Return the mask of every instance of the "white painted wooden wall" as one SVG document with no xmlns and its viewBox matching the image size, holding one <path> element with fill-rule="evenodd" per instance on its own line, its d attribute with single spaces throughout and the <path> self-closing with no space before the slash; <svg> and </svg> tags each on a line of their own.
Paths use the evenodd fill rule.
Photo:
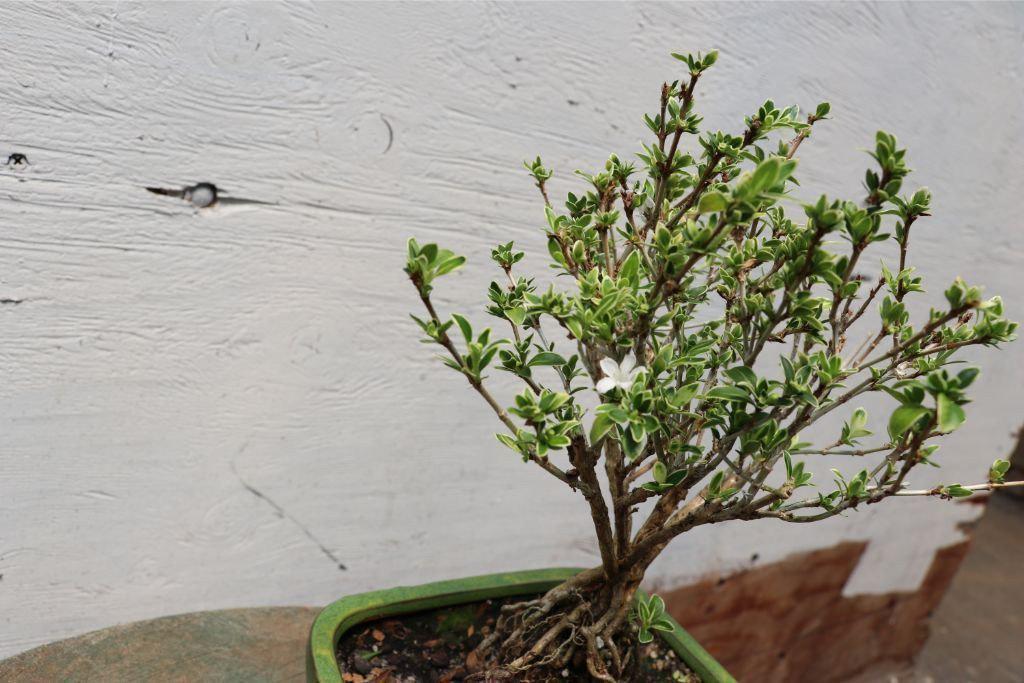
<svg viewBox="0 0 1024 683">
<path fill-rule="evenodd" d="M 699 105 L 711 126 L 735 131 L 765 98 L 808 106 L 828 98 L 835 114 L 801 149 L 805 188 L 857 199 L 875 127 L 890 130 L 909 146 L 915 181 L 935 191 L 935 216 L 920 225 L 914 262 L 931 283 L 933 300 L 956 273 L 1006 295 L 1011 312 L 1022 318 L 1024 242 L 1020 221 L 1024 17 L 1018 5 L 998 5 L 238 4 L 0 4 L 0 154 L 25 153 L 31 164 L 0 171 L 0 657 L 100 626 L 183 611 L 252 605 L 319 604 L 348 592 L 490 571 L 596 562 L 585 504 L 494 442 L 495 419 L 456 375 L 434 362 L 407 316 L 418 303 L 401 270 L 406 236 L 442 242 L 470 255 L 470 265 L 438 288 L 442 307 L 480 311 L 493 270 L 489 246 L 510 239 L 527 248 L 536 272 L 543 272 L 542 212 L 519 162 L 538 153 L 556 169 L 555 193 L 578 187 L 570 172 L 635 150 L 661 80 L 674 74 L 668 51 L 720 48 L 720 63 L 703 82 Z M 959 538 L 955 526 L 975 508 L 912 499 L 808 528 L 763 522 L 702 529 L 678 541 L 654 572 L 656 583 L 679 583 L 709 569 L 739 567 L 847 539 L 871 538 L 872 549 L 847 588 L 851 592 L 915 588 L 936 549 Z M 988 351 L 968 424 L 940 451 L 945 470 L 919 474 L 915 483 L 980 479 L 1023 420 L 1024 343 L 999 354 Z M 147 194 L 145 184 L 180 185 L 204 180 L 269 205 L 196 212 L 177 201 Z"/>
</svg>

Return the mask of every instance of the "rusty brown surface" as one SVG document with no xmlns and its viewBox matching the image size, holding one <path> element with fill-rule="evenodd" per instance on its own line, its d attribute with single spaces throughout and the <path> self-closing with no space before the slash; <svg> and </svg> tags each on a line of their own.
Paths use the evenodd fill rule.
<svg viewBox="0 0 1024 683">
<path fill-rule="evenodd" d="M 867 543 L 845 542 L 830 548 L 794 555 L 782 561 L 723 576 L 710 576 L 697 583 L 662 593 L 673 616 L 703 644 L 705 648 L 742 682 L 781 681 L 788 683 L 822 683 L 845 681 L 863 671 L 886 664 L 902 665 L 912 660 L 928 637 L 927 615 L 937 606 L 968 549 L 968 540 L 939 550 L 918 591 L 843 597 L 843 587 L 862 556 Z"/>
<path fill-rule="evenodd" d="M 238 609 L 184 614 L 108 628 L 33 649 L 0 663 L 0 681 L 6 683 L 97 682 L 172 682 L 176 683 L 215 682 L 261 683 L 304 680 L 306 639 L 312 622 L 319 610 L 307 607 Z"/>
</svg>

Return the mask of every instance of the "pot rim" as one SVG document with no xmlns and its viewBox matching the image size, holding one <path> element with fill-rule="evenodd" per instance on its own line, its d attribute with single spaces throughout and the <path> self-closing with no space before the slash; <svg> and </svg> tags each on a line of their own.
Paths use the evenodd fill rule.
<svg viewBox="0 0 1024 683">
<path fill-rule="evenodd" d="M 491 574 L 362 593 L 344 597 L 326 606 L 318 615 L 311 628 L 307 650 L 307 680 L 311 683 L 342 683 L 341 671 L 335 656 L 336 643 L 346 631 L 365 621 L 490 599 L 540 593 L 552 588 L 579 572 L 580 568 L 550 568 L 546 569 Z M 656 633 L 706 683 L 735 683 L 735 679 L 688 633 L 670 617 L 673 631 Z"/>
</svg>

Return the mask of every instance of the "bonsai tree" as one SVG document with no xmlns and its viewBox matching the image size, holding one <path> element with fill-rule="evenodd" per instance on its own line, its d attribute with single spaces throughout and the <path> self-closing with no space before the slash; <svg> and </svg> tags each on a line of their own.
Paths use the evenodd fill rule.
<svg viewBox="0 0 1024 683">
<path fill-rule="evenodd" d="M 825 102 L 806 117 L 766 100 L 737 133 L 704 132 L 694 106 L 698 82 L 718 57 L 714 52 L 672 56 L 682 62 L 683 79 L 662 85 L 657 111 L 643 118 L 653 137 L 632 163 L 613 155 L 596 174 L 577 172 L 587 187 L 555 205 L 546 186 L 552 175 L 539 158 L 525 164 L 544 202 L 544 231 L 554 275 L 548 284 L 516 274 L 523 254 L 509 241 L 490 253 L 505 277 L 490 284 L 488 312 L 511 337 L 503 340 L 459 314 L 441 315 L 430 296 L 438 278 L 463 265 L 465 258 L 435 245 L 409 241 L 406 271 L 427 312 L 417 321 L 428 341 L 443 348 L 445 365 L 462 374 L 504 425 L 497 440 L 583 498 L 591 514 L 601 562 L 537 599 L 506 607 L 498 624 L 474 653 L 486 678 L 543 679 L 572 665 L 603 681 L 627 679 L 636 640 L 648 642 L 654 630 L 669 628 L 659 597 L 637 603 L 634 595 L 648 567 L 674 538 L 698 526 L 741 519 L 803 524 L 824 520 L 891 498 L 916 495 L 952 499 L 1003 486 L 1008 463 L 997 459 L 983 484 L 908 488 L 913 468 L 933 462 L 937 439 L 961 426 L 977 369 L 954 366 L 956 354 L 966 346 L 994 346 L 1013 338 L 1016 325 L 1003 317 L 1003 304 L 958 278 L 945 291 L 945 304 L 914 321 L 908 303 L 924 286 L 909 260 L 912 231 L 929 214 L 931 197 L 926 188 L 902 194 L 908 171 L 905 152 L 890 133 L 878 132 L 871 155 L 878 167 L 867 171 L 860 201 L 821 198 L 800 204 L 796 152 L 831 111 Z M 884 434 L 874 435 L 858 399 L 882 391 L 895 403 Z M 815 484 L 805 462 L 853 457 L 862 467 L 858 473 Z M 492 370 L 511 373 L 524 385 L 510 403 L 494 396 L 485 381 Z M 827 417 L 838 433 L 824 445 L 804 442 L 800 434 Z M 867 275 L 869 248 L 891 242 L 879 273 Z M 863 341 L 851 336 L 858 321 Z"/>
</svg>

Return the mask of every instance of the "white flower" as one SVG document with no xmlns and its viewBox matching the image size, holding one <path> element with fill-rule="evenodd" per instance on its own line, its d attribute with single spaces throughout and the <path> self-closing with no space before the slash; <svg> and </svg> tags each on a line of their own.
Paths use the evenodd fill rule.
<svg viewBox="0 0 1024 683">
<path fill-rule="evenodd" d="M 607 393 L 617 387 L 627 390 L 631 387 L 638 374 L 643 370 L 642 366 L 638 368 L 634 356 L 626 356 L 620 364 L 609 358 L 602 359 L 599 364 L 602 371 L 605 376 L 597 382 L 596 389 L 601 393 Z"/>
</svg>

